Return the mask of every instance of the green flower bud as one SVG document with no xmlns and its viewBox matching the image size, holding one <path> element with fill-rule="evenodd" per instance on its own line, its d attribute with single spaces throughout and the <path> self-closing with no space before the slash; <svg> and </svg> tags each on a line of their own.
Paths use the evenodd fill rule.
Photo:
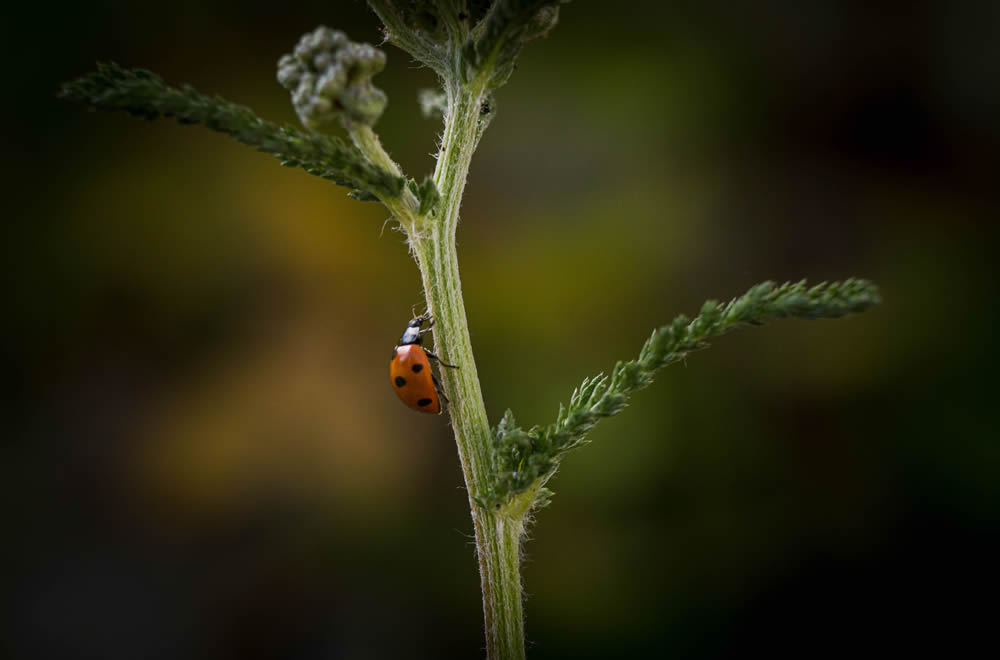
<svg viewBox="0 0 1000 660">
<path fill-rule="evenodd" d="M 385 67 L 386 54 L 370 45 L 351 42 L 344 33 L 322 26 L 302 37 L 291 54 L 285 55 L 279 60 L 277 78 L 280 84 L 291 92 L 292 102 L 302 123 L 312 129 L 322 129 L 337 119 L 346 125 L 357 124 L 374 125 L 384 110 L 388 100 L 385 93 L 373 86 L 371 78 Z"/>
</svg>

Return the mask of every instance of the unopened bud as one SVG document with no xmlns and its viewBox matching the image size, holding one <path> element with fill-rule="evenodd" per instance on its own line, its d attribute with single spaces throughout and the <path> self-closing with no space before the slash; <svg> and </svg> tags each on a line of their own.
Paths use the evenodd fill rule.
<svg viewBox="0 0 1000 660">
<path fill-rule="evenodd" d="M 301 121 L 309 128 L 320 129 L 338 119 L 347 125 L 356 124 L 374 125 L 387 105 L 387 96 L 373 85 L 371 78 L 385 67 L 386 54 L 370 45 L 351 42 L 344 33 L 322 26 L 301 38 L 291 55 L 285 55 L 279 60 L 277 78 L 280 84 L 291 92 L 293 104 Z"/>
</svg>

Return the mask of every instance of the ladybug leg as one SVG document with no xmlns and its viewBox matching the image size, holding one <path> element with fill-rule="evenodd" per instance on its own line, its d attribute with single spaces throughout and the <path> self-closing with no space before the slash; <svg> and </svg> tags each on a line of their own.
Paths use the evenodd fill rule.
<svg viewBox="0 0 1000 660">
<path fill-rule="evenodd" d="M 445 367 L 452 368 L 460 368 L 456 365 L 453 365 L 445 363 L 436 355 L 429 351 L 426 350 L 424 351 L 428 358 L 435 360 L 440 364 Z"/>
<path fill-rule="evenodd" d="M 419 331 L 418 336 L 422 336 L 430 332 L 434 324 L 434 319 L 430 317 L 419 317 L 422 323 L 425 322 L 427 323 L 427 327 Z"/>
<path fill-rule="evenodd" d="M 432 380 L 436 390 L 439 396 L 447 405 L 450 401 L 447 397 L 442 390 L 439 382 L 436 377 L 432 373 Z"/>
</svg>

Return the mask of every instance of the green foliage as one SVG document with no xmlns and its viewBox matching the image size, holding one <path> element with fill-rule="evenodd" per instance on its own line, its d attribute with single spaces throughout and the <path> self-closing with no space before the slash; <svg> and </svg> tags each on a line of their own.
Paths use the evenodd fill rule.
<svg viewBox="0 0 1000 660">
<path fill-rule="evenodd" d="M 681 314 L 670 324 L 656 329 L 642 347 L 637 359 L 617 363 L 609 377 L 602 374 L 584 380 L 572 395 L 568 406 L 561 405 L 555 422 L 545 427 L 534 427 L 526 431 L 517 426 L 512 412 L 508 409 L 493 433 L 492 462 L 492 481 L 476 498 L 482 507 L 503 508 L 519 495 L 541 487 L 554 473 L 562 457 L 571 450 L 586 444 L 587 434 L 601 418 L 615 415 L 626 406 L 632 393 L 649 385 L 656 370 L 683 359 L 690 353 L 708 347 L 707 339 L 724 334 L 740 326 L 757 325 L 779 318 L 819 319 L 839 317 L 851 312 L 861 312 L 879 301 L 877 288 L 867 280 L 849 279 L 841 283 L 821 284 L 807 289 L 805 281 L 776 286 L 771 281 L 756 285 L 745 294 L 724 304 L 711 300 L 704 304 L 699 315 L 692 320 Z M 539 503 L 547 503 L 552 494 L 541 488 L 538 493 Z"/>
<path fill-rule="evenodd" d="M 454 0 L 369 0 L 369 4 L 384 23 L 387 40 L 411 54 L 414 58 L 435 70 L 445 79 L 469 81 L 484 73 L 489 77 L 489 88 L 495 88 L 504 84 L 514 69 L 517 57 L 526 42 L 547 34 L 558 22 L 559 6 L 569 0 L 497 0 L 493 2 Z"/>
<path fill-rule="evenodd" d="M 431 177 L 427 177 L 419 186 L 414 180 L 410 181 L 411 187 L 419 202 L 419 206 L 418 211 L 420 215 L 426 215 L 433 210 L 440 200 L 440 193 Z"/>
<path fill-rule="evenodd" d="M 335 137 L 306 134 L 259 118 L 247 107 L 229 102 L 217 96 L 212 97 L 201 94 L 189 86 L 174 88 L 167 85 L 159 76 L 143 69 L 125 69 L 114 63 L 99 64 L 97 70 L 62 86 L 59 97 L 82 102 L 95 109 L 124 112 L 149 120 L 169 116 L 184 124 L 200 124 L 274 156 L 287 167 L 300 167 L 312 174 L 354 189 L 362 194 L 383 199 L 399 197 L 406 181 L 371 163 L 357 150 Z"/>
<path fill-rule="evenodd" d="M 258 118 L 250 109 L 215 96 L 202 95 L 189 86 L 170 87 L 158 76 L 146 70 L 123 68 L 113 63 L 99 65 L 97 70 L 63 86 L 59 96 L 82 102 L 95 109 L 124 111 L 145 119 L 172 117 L 184 124 L 201 124 L 278 158 L 285 166 L 298 167 L 351 189 L 348 196 L 361 201 L 384 201 L 396 214 L 414 212 L 422 216 L 432 212 L 441 194 L 430 180 L 410 186 L 370 130 L 387 105 L 387 96 L 372 84 L 372 77 L 385 67 L 385 53 L 369 45 L 351 42 L 344 33 L 322 26 L 302 37 L 292 53 L 280 58 L 277 79 L 290 93 L 298 116 L 310 131 L 327 130 L 338 120 L 351 133 L 352 146 L 333 136 L 305 133 Z M 372 0 L 368 2 L 384 22 L 388 39 L 437 71 L 451 90 L 480 75 L 489 89 L 505 83 L 525 42 L 548 32 L 558 22 L 559 0 Z M 446 117 L 449 96 L 440 91 L 425 90 L 418 99 L 425 115 Z M 484 92 L 478 115 L 473 150 L 496 113 L 496 100 Z M 407 199 L 395 205 L 408 186 Z"/>
<path fill-rule="evenodd" d="M 384 26 L 384 32 L 387 40 L 408 53 L 418 61 L 433 69 L 441 76 L 446 76 L 454 70 L 448 45 L 461 35 L 465 23 L 458 18 L 457 6 L 462 2 L 451 0 L 368 0 L 368 4 L 378 15 Z"/>
<path fill-rule="evenodd" d="M 349 128 L 355 123 L 371 126 L 379 119 L 388 101 L 385 93 L 373 86 L 372 77 L 383 70 L 386 60 L 385 53 L 370 45 L 351 42 L 343 32 L 320 26 L 310 33 L 303 35 L 292 53 L 285 55 L 279 60 L 277 77 L 280 84 L 291 92 L 293 104 L 303 124 L 310 129 L 325 129 L 338 119 Z"/>
<path fill-rule="evenodd" d="M 569 0 L 496 0 L 475 32 L 474 38 L 467 43 L 463 50 L 466 60 L 466 76 L 470 79 L 485 69 L 491 69 L 491 87 L 498 87 L 506 83 L 514 69 L 517 57 L 526 42 L 548 33 L 558 22 L 559 6 Z"/>
</svg>

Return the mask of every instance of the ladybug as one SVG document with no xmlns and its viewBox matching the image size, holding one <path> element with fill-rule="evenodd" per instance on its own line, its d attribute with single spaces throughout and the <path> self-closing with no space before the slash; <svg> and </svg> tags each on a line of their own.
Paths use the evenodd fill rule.
<svg viewBox="0 0 1000 660">
<path fill-rule="evenodd" d="M 440 390 L 440 386 L 430 367 L 430 359 L 438 361 L 442 366 L 453 368 L 457 366 L 444 363 L 434 354 L 424 349 L 421 345 L 422 336 L 430 331 L 434 321 L 429 315 L 420 315 L 409 322 L 393 352 L 390 364 L 390 378 L 395 392 L 404 404 L 417 411 L 438 414 L 442 411 L 441 400 L 449 401 Z M 427 328 L 422 327 L 427 322 Z"/>
</svg>

